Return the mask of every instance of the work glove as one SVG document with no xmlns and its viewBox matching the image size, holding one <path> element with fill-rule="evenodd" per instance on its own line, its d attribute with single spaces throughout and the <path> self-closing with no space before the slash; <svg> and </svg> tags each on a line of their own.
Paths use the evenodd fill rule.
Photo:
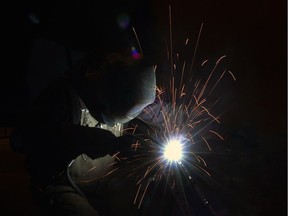
<svg viewBox="0 0 288 216">
<path fill-rule="evenodd" d="M 118 152 L 122 153 L 120 154 L 125 154 L 125 155 L 129 152 L 131 152 L 135 146 L 136 144 L 137 146 L 138 141 L 137 137 L 132 134 L 126 134 L 119 137 L 116 137 L 114 141 L 114 145 L 113 145 L 115 153 Z"/>
</svg>

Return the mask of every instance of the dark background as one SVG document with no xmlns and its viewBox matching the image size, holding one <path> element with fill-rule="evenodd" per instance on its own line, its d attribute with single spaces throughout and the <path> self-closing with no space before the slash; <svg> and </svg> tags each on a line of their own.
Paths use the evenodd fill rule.
<svg viewBox="0 0 288 216">
<path fill-rule="evenodd" d="M 214 1 L 209 0 L 197 1 L 180 0 L 171 2 L 172 13 L 173 41 L 175 50 L 189 36 L 191 43 L 195 43 L 202 22 L 204 25 L 195 61 L 202 62 L 205 58 L 215 60 L 223 55 L 227 55 L 229 60 L 225 62 L 238 80 L 222 86 L 224 90 L 218 92 L 229 96 L 224 98 L 220 104 L 223 108 L 222 125 L 224 125 L 226 142 L 232 152 L 225 168 L 231 171 L 226 175 L 231 179 L 229 186 L 233 195 L 233 199 L 242 215 L 286 215 L 287 169 L 287 149 L 286 145 L 287 137 L 287 52 L 287 20 L 286 1 L 259 0 L 255 1 L 228 1 L 224 0 Z M 55 41 L 70 49 L 86 52 L 96 50 L 103 54 L 107 49 L 119 48 L 122 39 L 116 36 L 114 27 L 116 15 L 123 11 L 129 15 L 136 29 L 145 52 L 154 56 L 159 61 L 158 51 L 163 52 L 166 40 L 169 41 L 169 27 L 168 2 L 159 0 L 152 2 L 140 1 L 136 2 L 130 1 L 118 2 L 108 1 L 102 2 L 90 1 L 77 1 L 70 3 L 47 1 L 29 1 L 18 3 L 4 4 L 2 23 L 2 66 L 0 82 L 1 96 L 0 122 L 2 127 L 12 127 L 16 124 L 18 119 L 29 105 L 29 86 L 26 79 L 28 73 L 31 48 L 35 38 L 40 37 Z M 1 181 L 10 183 L 9 187 L 1 187 L 1 208 L 6 212 L 24 212 L 20 209 L 31 211 L 29 193 L 23 193 L 23 188 L 27 186 L 28 177 L 23 173 L 24 165 L 19 165 L 15 170 L 15 163 L 21 164 L 23 160 L 22 156 L 15 155 L 5 147 L 1 149 Z M 38 21 L 31 20 L 32 15 L 37 17 Z M 22 175 L 13 175 L 11 170 Z M 26 182 L 22 187 L 20 182 Z"/>
</svg>

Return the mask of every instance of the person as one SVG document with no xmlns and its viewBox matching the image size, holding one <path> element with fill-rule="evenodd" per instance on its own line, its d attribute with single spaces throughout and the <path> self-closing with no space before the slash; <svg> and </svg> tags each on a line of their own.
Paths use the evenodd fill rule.
<svg viewBox="0 0 288 216">
<path fill-rule="evenodd" d="M 88 193 L 99 189 L 99 179 L 109 174 L 115 162 L 114 153 L 130 148 L 135 141 L 132 136 L 126 135 L 120 136 L 123 125 L 138 116 L 145 107 L 153 103 L 155 99 L 156 83 L 155 73 L 152 65 L 145 56 L 140 55 L 136 58 L 127 51 L 108 54 L 101 65 L 95 64 L 95 55 L 88 56 L 73 68 L 71 75 L 53 82 L 41 93 L 32 105 L 29 113 L 24 118 L 21 125 L 15 129 L 11 140 L 11 144 L 14 150 L 22 152 L 26 155 L 29 172 L 32 177 L 32 194 L 45 215 L 97 215 L 106 211 L 104 205 L 99 205 L 100 200 L 95 199 L 95 194 Z M 92 181 L 95 177 L 98 181 Z M 94 202 L 90 201 L 94 198 Z"/>
</svg>

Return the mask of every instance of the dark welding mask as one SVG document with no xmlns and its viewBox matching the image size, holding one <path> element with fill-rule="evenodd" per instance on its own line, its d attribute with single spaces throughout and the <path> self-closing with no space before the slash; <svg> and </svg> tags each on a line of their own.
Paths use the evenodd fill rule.
<svg viewBox="0 0 288 216">
<path fill-rule="evenodd" d="M 133 119 L 138 116 L 143 109 L 150 104 L 154 102 L 155 98 L 156 90 L 156 79 L 155 72 L 153 66 L 148 64 L 145 60 L 145 58 L 129 64 L 121 62 L 110 64 L 106 67 L 106 72 L 105 81 L 106 85 L 103 92 L 102 99 L 103 99 L 102 104 L 101 117 L 105 124 L 112 126 L 116 123 L 125 123 Z"/>
</svg>

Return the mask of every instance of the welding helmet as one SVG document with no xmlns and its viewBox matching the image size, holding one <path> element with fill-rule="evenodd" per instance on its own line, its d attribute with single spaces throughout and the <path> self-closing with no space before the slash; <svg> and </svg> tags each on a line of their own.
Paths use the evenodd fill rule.
<svg viewBox="0 0 288 216">
<path fill-rule="evenodd" d="M 122 55 L 114 53 L 108 57 L 96 74 L 96 82 L 91 81 L 89 85 L 89 93 L 91 97 L 86 101 L 84 100 L 91 114 L 97 119 L 109 126 L 113 126 L 117 123 L 125 123 L 135 118 L 145 107 L 154 102 L 156 91 L 156 78 L 153 66 L 148 60 L 143 57 L 136 59 L 130 56 L 126 57 Z M 97 97 L 93 96 L 97 95 Z"/>
<path fill-rule="evenodd" d="M 135 61 L 127 62 L 122 62 L 120 61 L 111 63 L 107 65 L 106 70 L 105 79 L 107 84 L 103 93 L 103 104 L 101 112 L 101 116 L 105 124 L 112 125 L 116 123 L 125 123 L 135 118 L 145 107 L 154 102 L 155 98 L 156 88 L 156 81 L 155 74 L 153 66 L 148 63 L 145 59 Z"/>
</svg>

